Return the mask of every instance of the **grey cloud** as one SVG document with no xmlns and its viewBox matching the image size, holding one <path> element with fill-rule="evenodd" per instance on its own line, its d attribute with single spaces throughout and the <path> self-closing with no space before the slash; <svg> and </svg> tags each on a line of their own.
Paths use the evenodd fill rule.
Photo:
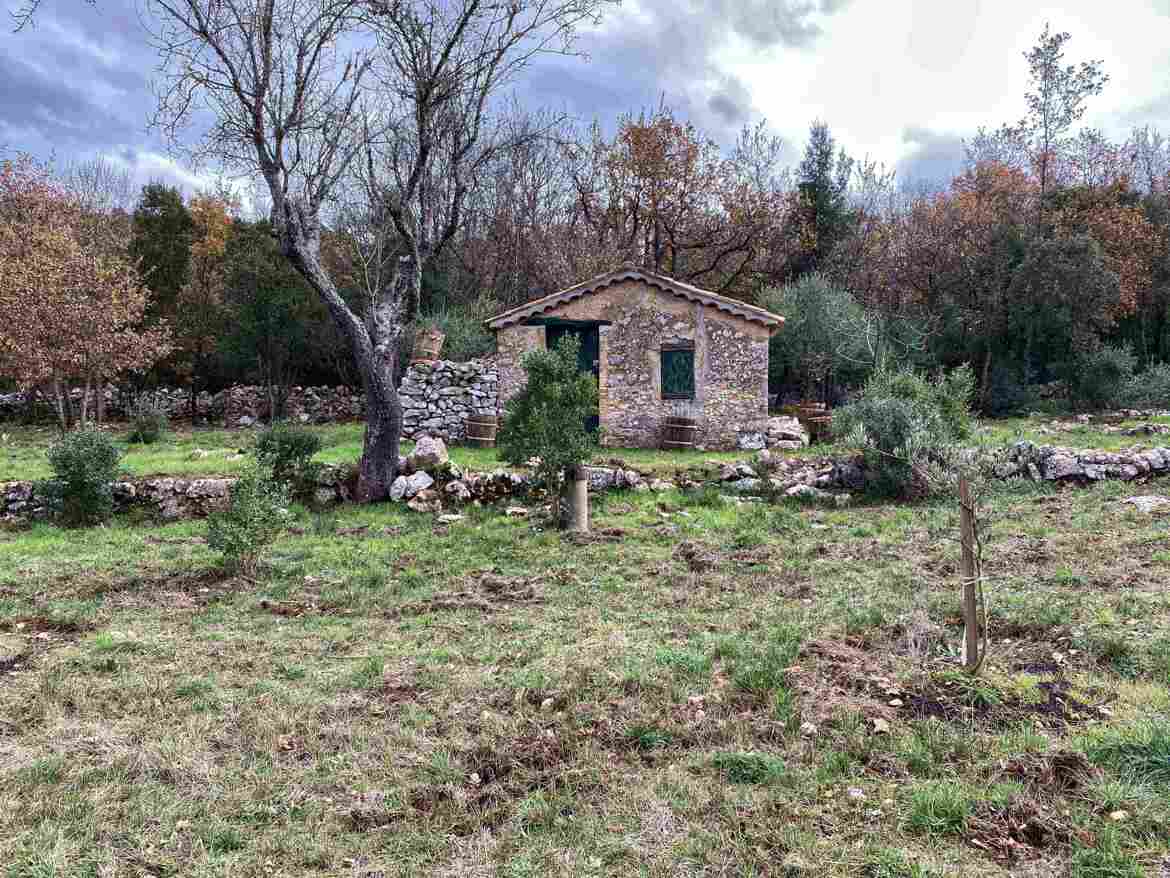
<svg viewBox="0 0 1170 878">
<path fill-rule="evenodd" d="M 570 58 L 545 59 L 534 65 L 534 74 L 522 91 L 535 96 L 555 95 L 571 112 L 609 124 L 619 112 L 656 104 L 661 99 L 721 141 L 733 140 L 737 128 L 757 113 L 745 85 L 718 68 L 715 54 L 736 39 L 744 40 L 754 51 L 806 50 L 823 34 L 821 18 L 842 11 L 851 0 L 696 0 L 684 4 L 674 0 L 644 0 L 635 11 L 619 8 L 608 13 L 606 24 L 599 33 L 584 35 L 580 47 L 592 58 L 589 64 Z"/>
<path fill-rule="evenodd" d="M 749 120 L 752 107 L 751 97 L 745 84 L 737 77 L 727 76 L 708 100 L 709 109 L 729 126 L 740 126 Z"/>
<path fill-rule="evenodd" d="M 550 106 L 611 125 L 619 113 L 665 102 L 719 140 L 730 143 L 740 126 L 758 114 L 745 84 L 721 70 L 715 56 L 738 39 L 754 52 L 806 51 L 822 36 L 825 17 L 843 12 L 851 0 L 643 0 L 637 7 L 613 8 L 600 32 L 583 34 L 580 47 L 592 57 L 592 63 L 556 55 L 540 59 L 516 86 L 521 98 L 534 105 Z M 18 34 L 0 32 L 0 144 L 66 160 L 125 150 L 157 155 L 165 151 L 161 137 L 145 130 L 155 104 L 149 85 L 156 63 L 133 0 L 99 0 L 97 7 L 61 0 L 40 7 L 37 27 Z"/>
<path fill-rule="evenodd" d="M 935 132 L 925 128 L 914 126 L 904 129 L 902 136 L 903 141 L 912 145 L 912 150 L 898 161 L 896 168 L 897 178 L 910 185 L 925 184 L 931 185 L 947 183 L 961 171 L 963 156 L 963 137 L 957 134 Z"/>
</svg>

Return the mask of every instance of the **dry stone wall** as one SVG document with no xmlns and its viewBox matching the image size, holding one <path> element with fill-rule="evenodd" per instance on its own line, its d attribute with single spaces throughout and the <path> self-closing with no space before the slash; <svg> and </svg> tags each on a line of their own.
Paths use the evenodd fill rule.
<svg viewBox="0 0 1170 878">
<path fill-rule="evenodd" d="M 494 359 L 479 359 L 465 362 L 437 361 L 412 364 L 404 375 L 400 388 L 404 412 L 404 437 L 410 439 L 423 435 L 440 436 L 449 441 L 464 438 L 466 418 L 473 414 L 497 414 L 499 377 Z M 365 397 L 359 387 L 291 387 L 285 405 L 286 416 L 304 423 L 326 423 L 359 420 L 365 418 Z M 269 420 L 271 405 L 266 387 L 240 385 L 215 394 L 201 393 L 197 401 L 200 417 L 232 427 L 246 427 Z M 186 417 L 190 410 L 190 397 L 186 390 L 162 388 L 151 392 L 145 400 L 172 417 Z M 128 417 L 137 399 L 112 387 L 105 390 L 106 416 L 110 418 Z M 0 418 L 22 416 L 28 411 L 24 394 L 0 394 Z M 74 396 L 80 402 L 80 390 Z"/>
<path fill-rule="evenodd" d="M 440 437 L 448 442 L 462 440 L 466 434 L 465 424 L 468 417 L 475 415 L 497 415 L 500 376 L 493 360 L 475 360 L 466 362 L 435 361 L 412 364 L 402 381 L 400 391 L 404 414 L 403 435 L 408 438 L 427 436 Z"/>
</svg>

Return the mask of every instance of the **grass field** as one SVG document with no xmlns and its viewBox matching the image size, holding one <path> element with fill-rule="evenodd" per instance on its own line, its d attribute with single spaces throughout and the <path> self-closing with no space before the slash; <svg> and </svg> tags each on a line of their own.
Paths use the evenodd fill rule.
<svg viewBox="0 0 1170 878">
<path fill-rule="evenodd" d="M 862 505 L 849 509 L 725 504 L 714 494 L 608 494 L 596 504 L 592 539 L 574 540 L 485 508 L 448 527 L 393 506 L 306 513 L 270 551 L 256 579 L 223 579 L 199 521 L 160 526 L 126 522 L 80 532 L 44 525 L 0 534 L 0 872 L 7 878 L 42 876 L 679 876 L 1153 876 L 1170 871 L 1170 516 L 1140 514 L 1120 503 L 1136 486 L 1107 484 L 1081 490 L 1020 487 L 993 498 L 988 554 L 991 660 L 976 680 L 954 670 L 959 639 L 956 510 L 950 505 Z M 337 427 L 329 456 L 358 437 Z M 1170 493 L 1166 479 L 1137 490 Z"/>
<path fill-rule="evenodd" d="M 159 442 L 149 445 L 122 443 L 126 451 L 122 466 L 132 478 L 162 475 L 195 477 L 235 474 L 245 462 L 238 452 L 252 447 L 256 430 L 176 429 Z M 985 422 L 980 431 L 990 442 L 1005 442 L 1020 438 L 1042 443 L 1108 450 L 1170 444 L 1170 436 L 1133 437 L 1103 431 L 1092 423 L 1068 432 L 1040 433 L 1047 422 L 1028 418 Z M 44 452 L 57 436 L 56 428 L 7 426 L 0 430 L 0 481 L 39 479 L 50 475 Z M 648 449 L 602 448 L 595 457 L 599 463 L 618 458 L 628 465 L 648 473 L 671 474 L 676 470 L 696 467 L 708 460 L 731 461 L 745 458 L 751 452 L 662 452 Z M 322 437 L 323 448 L 316 459 L 333 464 L 355 463 L 361 455 L 363 425 L 359 422 L 307 427 Z M 464 468 L 483 471 L 506 466 L 493 449 L 451 448 L 452 459 Z M 818 443 L 800 453 L 817 456 L 845 452 L 841 447 Z M 124 426 L 114 425 L 109 431 L 116 436 L 128 433 Z M 1121 426 L 1133 426 L 1147 421 L 1124 421 Z M 1170 425 L 1170 417 L 1153 421 Z M 404 454 L 412 447 L 409 442 L 403 444 Z"/>
</svg>

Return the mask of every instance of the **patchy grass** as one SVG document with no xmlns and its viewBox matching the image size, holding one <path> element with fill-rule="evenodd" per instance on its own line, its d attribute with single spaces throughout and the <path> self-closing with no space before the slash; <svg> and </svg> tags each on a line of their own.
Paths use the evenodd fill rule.
<svg viewBox="0 0 1170 878">
<path fill-rule="evenodd" d="M 769 874 L 919 878 L 994 875 L 1158 876 L 1170 856 L 1168 623 L 1170 607 L 1158 554 L 1170 550 L 1170 517 L 1135 514 L 1119 502 L 1134 485 L 1099 485 L 1082 491 L 1026 486 L 998 493 L 986 523 L 992 649 L 984 674 L 973 682 L 955 667 L 961 636 L 955 506 L 869 504 L 846 509 L 744 504 L 673 492 L 605 498 L 593 517 L 606 539 L 572 541 L 526 520 L 475 507 L 449 527 L 396 506 L 341 507 L 324 516 L 302 510 L 253 579 L 224 578 L 199 521 L 159 525 L 123 521 L 76 532 L 41 524 L 0 536 L 0 860 L 9 875 L 582 875 Z M 1164 494 L 1167 480 L 1139 489 Z"/>
</svg>

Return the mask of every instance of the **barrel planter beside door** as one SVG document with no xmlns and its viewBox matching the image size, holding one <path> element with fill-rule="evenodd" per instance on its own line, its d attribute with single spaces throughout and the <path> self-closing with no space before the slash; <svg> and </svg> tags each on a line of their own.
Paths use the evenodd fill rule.
<svg viewBox="0 0 1170 878">
<path fill-rule="evenodd" d="M 673 416 L 666 418 L 664 424 L 663 449 L 668 450 L 690 450 L 694 448 L 698 429 L 697 419 L 685 417 Z"/>
<path fill-rule="evenodd" d="M 474 447 L 491 448 L 495 447 L 498 428 L 498 418 L 494 415 L 477 414 L 469 416 L 465 423 L 465 433 L 467 443 Z"/>
</svg>

